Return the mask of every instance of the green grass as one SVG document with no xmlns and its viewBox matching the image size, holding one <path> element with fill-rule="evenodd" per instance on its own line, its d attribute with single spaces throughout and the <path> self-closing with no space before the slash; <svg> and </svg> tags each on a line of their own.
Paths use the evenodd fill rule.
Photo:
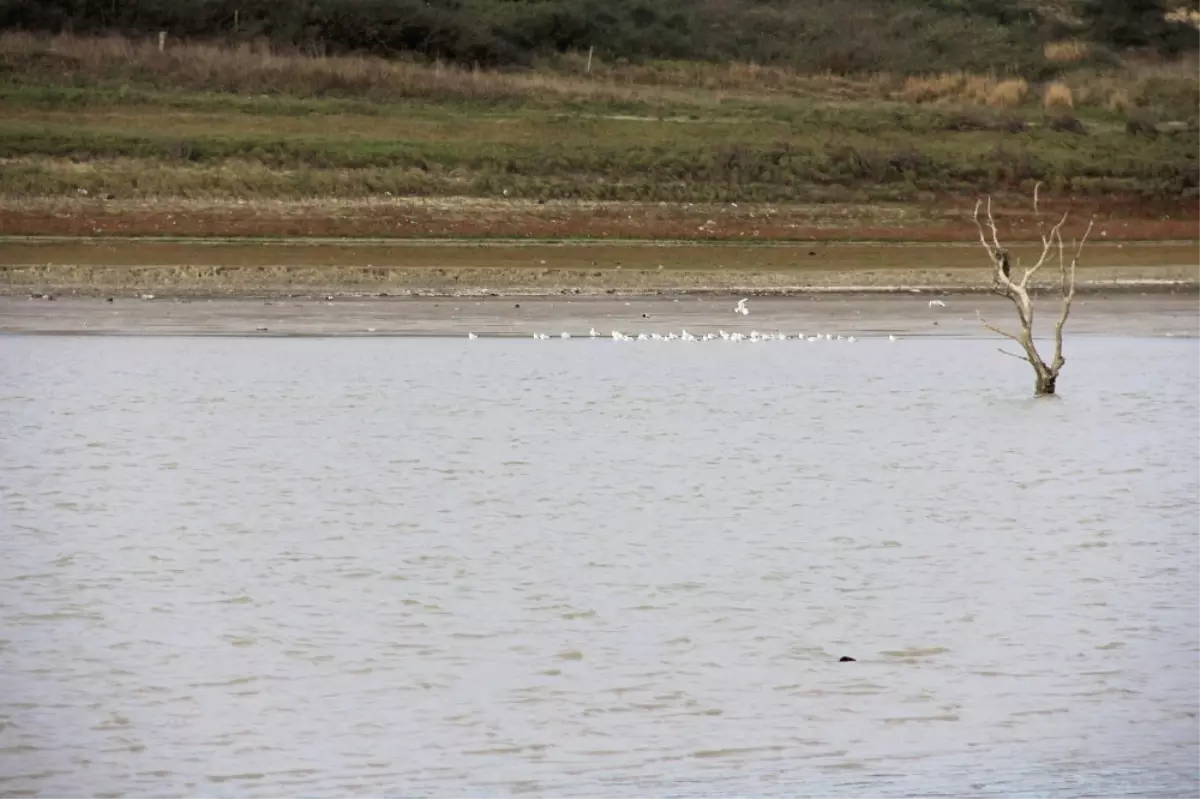
<svg viewBox="0 0 1200 799">
<path fill-rule="evenodd" d="M 293 198 L 414 194 L 696 202 L 715 201 L 912 200 L 939 193 L 1001 192 L 1041 182 L 1057 193 L 1132 195 L 1160 199 L 1195 198 L 1200 135 L 1191 123 L 1148 137 L 1127 134 L 1124 115 L 1097 102 L 1076 109 L 1087 135 L 1051 131 L 1035 97 L 1016 109 L 949 103 L 920 104 L 895 100 L 882 79 L 864 79 L 848 90 L 841 79 L 774 73 L 773 80 L 759 80 L 754 70 L 699 70 L 695 87 L 674 71 L 676 84 L 596 83 L 570 76 L 516 76 L 349 60 L 343 62 L 248 56 L 240 74 L 205 49 L 178 56 L 170 70 L 149 69 L 157 53 L 131 50 L 127 58 L 76 42 L 81 55 L 38 60 L 37 49 L 0 54 L 0 194 L 23 197 L 110 191 L 124 198 L 154 196 Z M 717 76 L 735 89 L 698 85 Z"/>
<path fill-rule="evenodd" d="M 862 193 L 869 199 L 915 197 L 919 192 L 997 190 L 1038 179 L 1060 190 L 1190 196 L 1196 188 L 1196 133 L 1186 132 L 1149 139 L 1129 136 L 1113 126 L 1082 137 L 1039 128 L 1016 134 L 992 130 L 946 130 L 944 114 L 885 109 L 812 109 L 792 120 L 726 118 L 706 121 L 640 121 L 532 112 L 479 116 L 433 106 L 414 113 L 261 115 L 248 111 L 195 113 L 144 103 L 134 108 L 43 111 L 25 108 L 9 96 L 0 101 L 0 157 L 11 160 L 0 176 L 0 191 L 10 194 L 51 194 L 83 188 L 136 194 L 248 194 L 252 196 L 360 196 L 373 193 L 449 193 L 595 199 L 779 201 L 828 197 L 831 189 Z M 106 182 L 122 171 L 129 173 L 114 186 L 79 183 L 80 175 L 106 174 Z M 157 175 L 140 190 L 139 176 Z M 103 166 L 99 171 L 78 168 L 79 163 Z M 173 188 L 166 176 L 175 174 L 180 182 Z M 205 175 L 199 184 L 186 175 Z"/>
</svg>

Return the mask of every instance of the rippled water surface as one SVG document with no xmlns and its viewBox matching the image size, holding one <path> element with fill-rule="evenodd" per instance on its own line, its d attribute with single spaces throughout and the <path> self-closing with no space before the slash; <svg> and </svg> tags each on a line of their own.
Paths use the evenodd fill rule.
<svg viewBox="0 0 1200 799">
<path fill-rule="evenodd" d="M 837 343 L 694 344 L 519 340 L 108 338 L 0 339 L 0 793 L 238 795 L 819 795 L 1195 795 L 1198 789 L 1198 341 L 1082 337 L 1071 342 L 1059 399 L 1031 400 L 1028 366 L 996 353 L 995 341 L 939 339 Z"/>
</svg>

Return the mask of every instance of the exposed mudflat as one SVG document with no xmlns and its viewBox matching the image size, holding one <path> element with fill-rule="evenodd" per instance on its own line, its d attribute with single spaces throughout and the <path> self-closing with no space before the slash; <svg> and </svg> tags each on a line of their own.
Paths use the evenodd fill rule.
<svg viewBox="0 0 1200 799">
<path fill-rule="evenodd" d="M 276 297 L 336 294 L 383 294 L 408 296 L 592 295 L 748 292 L 777 293 L 872 290 L 987 290 L 991 279 L 986 256 L 977 242 L 943 243 L 746 243 L 679 241 L 524 241 L 287 239 L 283 240 L 104 238 L 9 238 L 0 241 L 0 293 L 22 294 L 67 293 L 132 296 L 137 295 Z M 1088 245 L 1078 268 L 1080 290 L 1109 290 L 1196 286 L 1199 250 L 1195 241 L 1117 242 L 1100 240 Z M 1019 264 L 1033 264 L 1042 248 L 1028 243 L 1010 247 Z M 1040 285 L 1048 288 L 1059 283 L 1057 266 L 1051 262 L 1036 275 Z"/>
<path fill-rule="evenodd" d="M 1005 299 L 988 295 L 909 293 L 898 295 L 831 294 L 788 297 L 750 297 L 747 317 L 732 312 L 738 296 L 522 298 L 358 298 L 261 300 L 239 299 L 155 299 L 59 297 L 52 301 L 22 297 L 0 297 L 0 334 L 66 334 L 315 336 L 466 335 L 469 331 L 484 336 L 547 334 L 557 339 L 564 331 L 574 337 L 587 336 L 592 327 L 605 338 L 615 329 L 630 334 L 688 330 L 694 333 L 724 331 L 845 334 L 849 335 L 994 336 L 982 328 L 977 311 L 992 324 L 1013 328 L 1013 309 Z M 1067 330 L 1069 335 L 1103 335 L 1196 337 L 1200 321 L 1200 307 L 1196 294 L 1077 295 Z M 1038 335 L 1050 335 L 1058 304 L 1048 299 L 1039 304 Z"/>
</svg>

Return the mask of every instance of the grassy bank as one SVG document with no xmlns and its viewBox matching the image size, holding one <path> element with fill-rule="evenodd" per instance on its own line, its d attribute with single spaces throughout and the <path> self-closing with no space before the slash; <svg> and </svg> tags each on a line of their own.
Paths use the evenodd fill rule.
<svg viewBox="0 0 1200 799">
<path fill-rule="evenodd" d="M 1027 192 L 1040 180 L 1045 197 L 1153 199 L 1160 207 L 1194 200 L 1197 193 L 1197 85 L 1195 63 L 1129 65 L 1104 71 L 1080 68 L 1043 85 L 1000 76 L 952 74 L 921 77 L 803 75 L 787 69 L 669 63 L 615 66 L 597 62 L 589 75 L 569 56 L 534 71 L 493 72 L 361 58 L 312 58 L 251 46 L 174 45 L 161 54 L 149 41 L 0 35 L 0 196 L 9 200 L 83 195 L 128 200 L 153 198 L 236 199 L 368 198 L 406 195 L 691 203 L 932 202 L 948 195 Z"/>
</svg>

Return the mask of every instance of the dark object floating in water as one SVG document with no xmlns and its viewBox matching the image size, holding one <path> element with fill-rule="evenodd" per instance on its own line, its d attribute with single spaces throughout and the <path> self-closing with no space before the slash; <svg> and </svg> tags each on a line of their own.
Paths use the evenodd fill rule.
<svg viewBox="0 0 1200 799">
<path fill-rule="evenodd" d="M 839 662 L 857 662 L 856 659 L 848 656 L 842 656 L 839 660 Z"/>
</svg>

